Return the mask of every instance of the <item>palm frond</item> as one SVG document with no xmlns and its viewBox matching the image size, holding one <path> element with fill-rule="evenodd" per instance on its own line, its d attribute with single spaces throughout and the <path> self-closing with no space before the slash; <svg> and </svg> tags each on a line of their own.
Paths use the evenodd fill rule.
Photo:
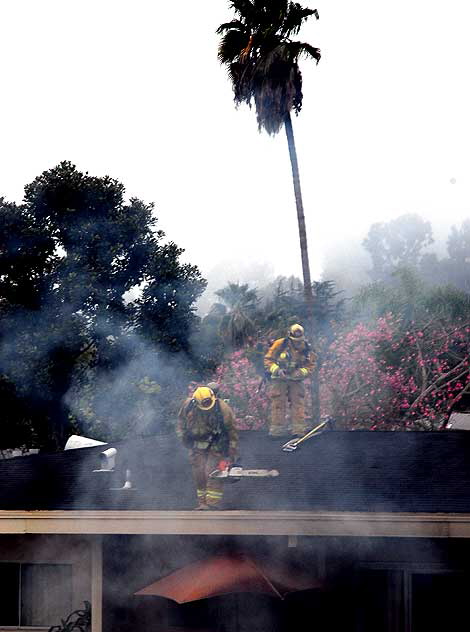
<svg viewBox="0 0 470 632">
<path fill-rule="evenodd" d="M 217 28 L 216 33 L 220 35 L 227 31 L 234 29 L 243 32 L 245 32 L 247 29 L 245 24 L 239 20 L 235 20 L 235 19 L 229 22 L 223 23 Z"/>
<path fill-rule="evenodd" d="M 218 56 L 220 63 L 225 64 L 231 63 L 239 57 L 241 52 L 248 44 L 249 38 L 244 32 L 234 29 L 226 32 L 222 37 L 219 45 Z"/>
<path fill-rule="evenodd" d="M 230 0 L 230 4 L 233 9 L 243 18 L 247 20 L 253 19 L 257 12 L 254 4 L 249 0 Z"/>
<path fill-rule="evenodd" d="M 287 38 L 292 34 L 298 34 L 299 31 L 302 25 L 310 16 L 314 15 L 318 20 L 318 11 L 302 7 L 299 3 L 293 2 L 289 2 L 286 14 L 283 21 L 282 28 L 282 32 Z"/>
<path fill-rule="evenodd" d="M 291 33 L 297 34 L 302 24 L 313 15 L 318 19 L 318 11 L 302 7 L 299 3 L 288 0 L 230 0 L 230 4 L 239 19 L 219 25 L 217 33 L 222 36 L 219 49 L 219 60 L 226 66 L 233 87 L 235 103 L 255 104 L 259 129 L 264 129 L 271 134 L 277 133 L 284 123 L 288 114 L 293 110 L 298 114 L 302 106 L 302 76 L 298 63 L 300 56 L 315 59 L 318 64 L 321 57 L 320 49 L 303 42 L 290 41 Z"/>
<path fill-rule="evenodd" d="M 259 301 L 257 289 L 253 288 L 249 288 L 248 284 L 233 283 L 229 282 L 225 287 L 215 292 L 215 295 L 222 299 L 223 302 L 232 310 L 243 308 L 244 309 L 253 309 Z"/>
<path fill-rule="evenodd" d="M 301 55 L 315 59 L 318 65 L 321 58 L 321 50 L 307 43 L 295 41 L 296 42 L 289 42 L 284 45 L 289 52 L 289 56 L 293 61 L 297 61 Z"/>
<path fill-rule="evenodd" d="M 255 102 L 259 129 L 264 129 L 270 134 L 276 134 L 284 123 L 287 115 L 293 108 L 296 113 L 300 112 L 302 101 L 302 82 L 300 70 L 288 42 L 280 44 L 264 55 L 259 58 L 250 78 L 252 94 Z"/>
</svg>

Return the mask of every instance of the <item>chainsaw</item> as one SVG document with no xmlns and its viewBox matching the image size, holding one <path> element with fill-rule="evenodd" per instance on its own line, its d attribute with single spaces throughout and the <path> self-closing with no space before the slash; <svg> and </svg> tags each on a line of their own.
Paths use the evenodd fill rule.
<svg viewBox="0 0 470 632">
<path fill-rule="evenodd" d="M 278 470 L 272 469 L 273 470 L 263 469 L 245 469 L 239 465 L 233 464 L 229 461 L 223 460 L 219 462 L 217 469 L 210 473 L 210 478 L 224 479 L 234 481 L 245 477 L 250 478 L 275 477 L 279 475 Z"/>
<path fill-rule="evenodd" d="M 334 420 L 330 417 L 326 417 L 325 420 L 301 437 L 292 439 L 287 442 L 282 446 L 282 450 L 286 452 L 292 452 L 296 450 L 302 443 L 312 437 L 317 436 L 321 434 L 326 430 L 332 430 L 334 427 Z"/>
</svg>

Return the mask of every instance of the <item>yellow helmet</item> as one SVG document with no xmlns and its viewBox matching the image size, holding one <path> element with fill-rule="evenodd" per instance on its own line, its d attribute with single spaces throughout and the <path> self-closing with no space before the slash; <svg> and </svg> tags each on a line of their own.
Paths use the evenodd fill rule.
<svg viewBox="0 0 470 632">
<path fill-rule="evenodd" d="M 216 398 L 213 391 L 207 387 L 198 387 L 193 394 L 193 399 L 198 407 L 200 409 L 206 411 L 212 409 L 215 404 Z"/>
<path fill-rule="evenodd" d="M 289 329 L 288 335 L 290 339 L 294 340 L 303 340 L 304 338 L 304 328 L 299 324 L 293 324 Z"/>
</svg>

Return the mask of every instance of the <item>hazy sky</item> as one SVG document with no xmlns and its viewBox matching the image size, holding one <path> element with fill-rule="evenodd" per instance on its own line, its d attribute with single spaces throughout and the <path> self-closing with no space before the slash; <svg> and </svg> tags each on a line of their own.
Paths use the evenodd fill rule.
<svg viewBox="0 0 470 632">
<path fill-rule="evenodd" d="M 296 215 L 285 132 L 274 138 L 258 133 L 254 111 L 234 108 L 229 81 L 217 60 L 217 25 L 232 18 L 226 0 L 181 0 L 174 2 L 139 0 L 3 0 L 0 4 L 0 126 L 0 195 L 20 202 L 24 184 L 65 158 L 94 175 L 110 175 L 123 181 L 129 194 L 155 203 L 162 230 L 187 250 L 185 257 L 206 272 L 223 260 L 269 262 L 277 273 L 300 273 Z M 387 220 L 407 212 L 417 212 L 437 223 L 454 223 L 470 216 L 470 92 L 468 86 L 470 3 L 463 0 L 397 0 L 393 3 L 376 0 L 305 0 L 302 4 L 319 10 L 321 20 L 308 23 L 299 37 L 323 49 L 321 63 L 303 62 L 304 108 L 294 123 L 300 165 L 313 276 L 320 274 L 322 255 L 335 244 L 365 233 L 373 221 Z"/>
</svg>

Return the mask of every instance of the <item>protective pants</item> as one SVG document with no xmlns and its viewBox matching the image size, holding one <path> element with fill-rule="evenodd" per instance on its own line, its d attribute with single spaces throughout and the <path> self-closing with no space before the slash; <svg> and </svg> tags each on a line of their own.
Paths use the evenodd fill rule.
<svg viewBox="0 0 470 632">
<path fill-rule="evenodd" d="M 282 436 L 288 434 L 288 429 L 286 417 L 288 400 L 290 403 L 291 430 L 293 435 L 305 435 L 307 428 L 305 421 L 305 388 L 302 381 L 273 379 L 270 390 L 271 404 L 271 420 L 269 432 L 270 436 Z"/>
<path fill-rule="evenodd" d="M 221 503 L 223 494 L 222 489 L 223 484 L 220 480 L 209 478 L 210 473 L 216 469 L 219 461 L 223 458 L 221 454 L 208 449 L 202 450 L 193 448 L 190 454 L 190 461 L 192 466 L 193 476 L 197 490 L 197 498 L 199 503 L 203 503 L 211 507 L 216 507 Z"/>
</svg>

